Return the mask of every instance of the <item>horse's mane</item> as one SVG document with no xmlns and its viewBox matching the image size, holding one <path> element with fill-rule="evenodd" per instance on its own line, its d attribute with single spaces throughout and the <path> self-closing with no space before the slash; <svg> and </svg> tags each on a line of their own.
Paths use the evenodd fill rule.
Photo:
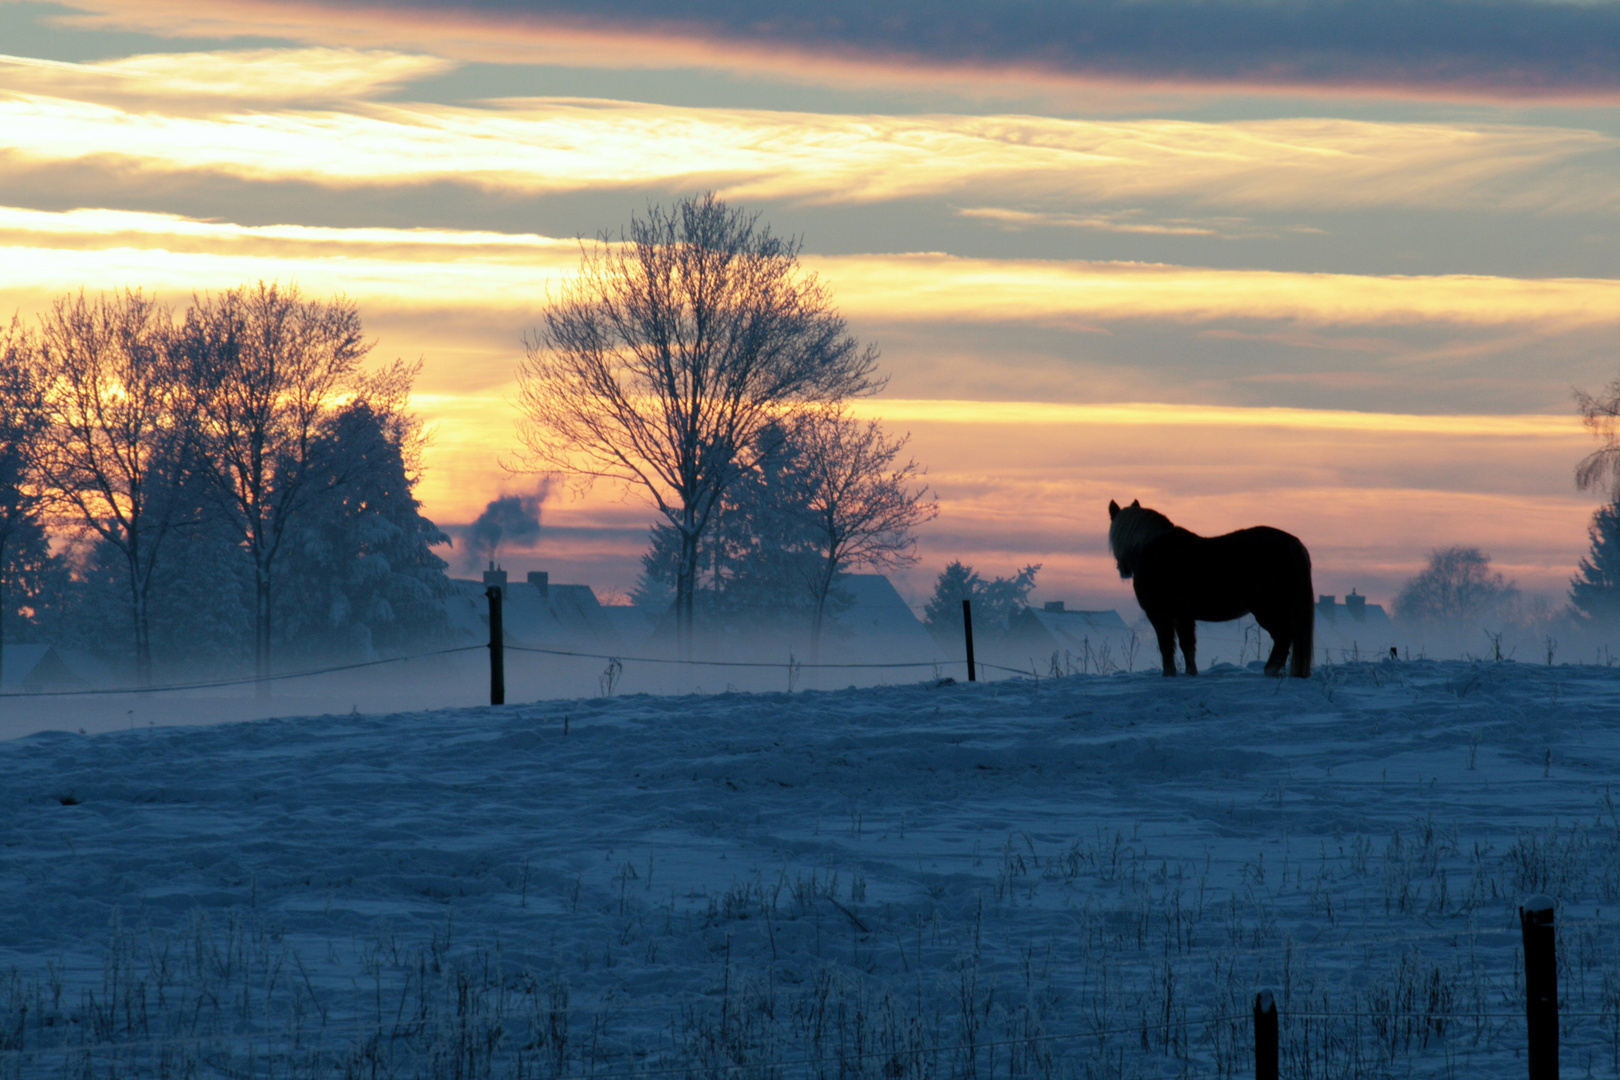
<svg viewBox="0 0 1620 1080">
<path fill-rule="evenodd" d="M 1122 578 L 1130 578 L 1134 572 L 1135 561 L 1140 552 L 1151 542 L 1176 527 L 1165 515 L 1151 509 L 1134 505 L 1120 509 L 1113 519 L 1109 531 L 1109 542 Z"/>
</svg>

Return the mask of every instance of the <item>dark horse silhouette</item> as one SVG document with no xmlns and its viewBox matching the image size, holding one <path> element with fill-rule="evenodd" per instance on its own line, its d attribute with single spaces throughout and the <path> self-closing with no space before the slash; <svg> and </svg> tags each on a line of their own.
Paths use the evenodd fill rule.
<svg viewBox="0 0 1620 1080">
<path fill-rule="evenodd" d="M 1314 633 L 1314 600 L 1309 553 L 1298 538 L 1282 530 L 1261 526 L 1207 538 L 1175 525 L 1165 516 L 1134 501 L 1124 509 L 1111 500 L 1109 542 L 1122 577 L 1132 579 L 1137 600 L 1156 631 L 1166 677 L 1175 675 L 1174 646 L 1179 635 L 1187 674 L 1195 675 L 1195 621 L 1227 621 L 1250 613 L 1275 642 L 1264 669 L 1268 675 L 1279 675 L 1291 649 L 1290 675 L 1306 678 L 1310 672 Z"/>
</svg>

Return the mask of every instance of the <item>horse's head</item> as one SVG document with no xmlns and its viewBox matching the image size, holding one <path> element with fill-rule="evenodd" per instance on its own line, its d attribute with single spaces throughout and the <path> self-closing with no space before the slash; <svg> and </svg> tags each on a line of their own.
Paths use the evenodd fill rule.
<svg viewBox="0 0 1620 1080">
<path fill-rule="evenodd" d="M 1174 526 L 1169 519 L 1156 511 L 1141 506 L 1138 499 L 1123 509 L 1112 499 L 1109 505 L 1110 520 L 1109 541 L 1121 578 L 1131 579 L 1135 570 L 1135 561 L 1141 550 L 1151 541 Z"/>
</svg>

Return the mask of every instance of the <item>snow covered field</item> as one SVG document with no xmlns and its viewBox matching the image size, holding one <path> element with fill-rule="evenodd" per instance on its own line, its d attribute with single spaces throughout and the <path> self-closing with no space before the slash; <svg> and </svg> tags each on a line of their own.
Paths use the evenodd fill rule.
<svg viewBox="0 0 1620 1080">
<path fill-rule="evenodd" d="M 1285 1076 L 1523 1076 L 1517 901 L 1543 890 L 1558 899 L 1566 1077 L 1620 1073 L 1620 821 L 1609 788 L 1620 765 L 1620 669 L 1515 663 L 1388 662 L 1325 666 L 1309 681 L 1277 681 L 1225 664 L 1192 681 L 1143 674 L 786 693 L 614 697 L 478 708 L 29 735 L 0 744 L 0 1076 L 539 1076 L 916 1077 L 1252 1075 L 1249 1008 L 1258 986 L 1279 993 Z"/>
</svg>

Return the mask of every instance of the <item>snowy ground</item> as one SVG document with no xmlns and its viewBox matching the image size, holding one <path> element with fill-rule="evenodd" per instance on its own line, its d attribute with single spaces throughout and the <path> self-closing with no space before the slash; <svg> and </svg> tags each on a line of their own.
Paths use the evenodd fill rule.
<svg viewBox="0 0 1620 1080">
<path fill-rule="evenodd" d="M 1390 662 L 1325 666 L 1309 681 L 1276 681 L 1226 664 L 1192 681 L 1143 674 L 786 693 L 616 697 L 385 715 L 347 715 L 16 738 L 0 746 L 0 1076 L 70 1075 L 911 1077 L 916 1076 L 1251 1076 L 1249 1009 L 1257 986 L 1275 987 L 1282 1005 L 1285 1076 L 1523 1076 L 1517 900 L 1540 891 L 1559 899 L 1564 1076 L 1620 1073 L 1620 820 L 1608 791 L 1620 761 L 1620 670 L 1520 663 Z"/>
</svg>

